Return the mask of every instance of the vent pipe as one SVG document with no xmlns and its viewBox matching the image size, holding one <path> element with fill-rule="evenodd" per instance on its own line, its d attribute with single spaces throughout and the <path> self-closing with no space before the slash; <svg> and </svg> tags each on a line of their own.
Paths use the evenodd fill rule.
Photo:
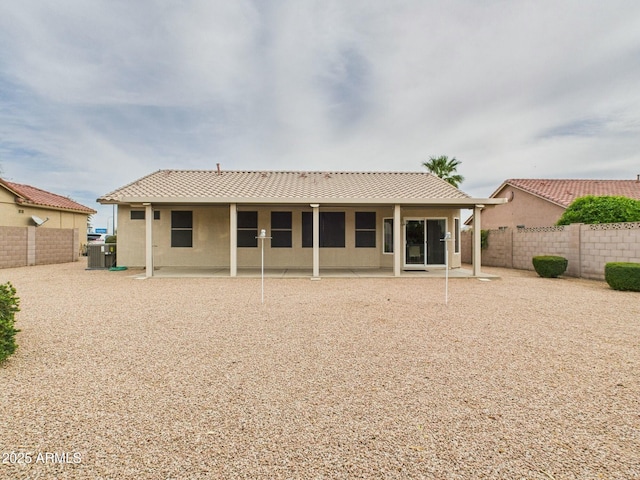
<svg viewBox="0 0 640 480">
<path fill-rule="evenodd" d="M 220 175 L 221 175 L 221 164 L 219 163 L 217 163 L 217 174 Z"/>
</svg>

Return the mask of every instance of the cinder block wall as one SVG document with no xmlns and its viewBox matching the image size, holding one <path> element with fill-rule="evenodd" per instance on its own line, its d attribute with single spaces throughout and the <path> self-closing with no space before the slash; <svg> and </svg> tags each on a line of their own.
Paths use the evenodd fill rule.
<svg viewBox="0 0 640 480">
<path fill-rule="evenodd" d="M 27 228 L 23 227 L 0 227 L 0 268 L 9 268 L 27 265 Z"/>
<path fill-rule="evenodd" d="M 74 229 L 44 229 L 36 228 L 35 243 L 36 253 L 35 260 L 35 264 L 38 265 L 71 262 L 77 260 L 77 255 L 74 249 Z"/>
<path fill-rule="evenodd" d="M 581 249 L 582 253 L 581 264 L 581 273 L 583 278 L 604 279 L 604 265 L 609 262 L 629 262 L 640 263 L 640 222 L 634 223 L 625 223 L 590 225 L 581 225 Z"/>
<path fill-rule="evenodd" d="M 557 255 L 566 257 L 569 250 L 569 235 L 567 230 L 563 227 L 536 227 L 528 229 L 518 229 L 514 232 L 513 251 L 513 268 L 531 270 L 533 270 L 532 259 L 534 256 L 545 255 Z"/>
<path fill-rule="evenodd" d="M 4 268 L 57 263 L 64 263 L 78 260 L 79 249 L 78 240 L 78 229 L 37 228 L 32 226 L 26 227 L 10 227 L 2 226 L 0 230 L 0 268 Z"/>
<path fill-rule="evenodd" d="M 529 270 L 533 270 L 532 257 L 539 255 L 558 255 L 567 258 L 568 264 L 566 275 L 603 280 L 605 263 L 619 261 L 640 263 L 640 222 L 624 223 L 589 225 L 575 224 L 567 226 L 556 226 L 519 229 L 489 230 L 488 248 L 482 251 L 482 265 Z M 472 235 L 469 230 L 462 233 L 462 257 L 464 263 L 471 263 Z"/>
</svg>

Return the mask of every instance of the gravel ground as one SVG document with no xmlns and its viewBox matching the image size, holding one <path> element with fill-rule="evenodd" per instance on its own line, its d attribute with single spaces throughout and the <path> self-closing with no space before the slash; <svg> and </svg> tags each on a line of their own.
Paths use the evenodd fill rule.
<svg viewBox="0 0 640 480">
<path fill-rule="evenodd" d="M 0 479 L 111 479 L 306 478 L 329 479 L 373 478 L 476 479 L 640 479 L 640 294 L 611 291 L 604 282 L 569 279 L 540 279 L 530 272 L 486 268 L 502 276 L 500 280 L 453 279 L 449 281 L 450 303 L 444 306 L 444 280 L 427 278 L 323 279 L 266 279 L 264 305 L 260 303 L 260 279 L 132 279 L 132 272 L 85 271 L 82 263 L 0 270 L 0 282 L 12 281 L 23 304 L 17 320 L 19 351 L 0 367 Z"/>
</svg>

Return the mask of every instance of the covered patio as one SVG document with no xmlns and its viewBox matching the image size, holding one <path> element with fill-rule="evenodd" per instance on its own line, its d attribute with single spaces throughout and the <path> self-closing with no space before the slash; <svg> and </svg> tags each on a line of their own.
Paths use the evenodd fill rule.
<svg viewBox="0 0 640 480">
<path fill-rule="evenodd" d="M 296 268 L 264 268 L 264 278 L 309 278 L 313 279 L 328 278 L 389 278 L 396 277 L 392 268 L 338 268 L 320 269 L 320 277 L 314 277 L 312 269 Z M 230 270 L 226 268 L 196 267 L 161 267 L 155 269 L 153 277 L 158 278 L 230 278 Z M 445 268 L 434 268 L 426 270 L 413 270 L 401 271 L 400 278 L 445 278 Z M 448 278 L 464 278 L 497 279 L 496 275 L 485 273 L 475 275 L 471 265 L 464 265 L 464 268 L 448 269 Z M 236 277 L 245 278 L 260 278 L 262 273 L 260 268 L 238 268 Z M 141 270 L 133 276 L 141 279 L 148 278 L 146 271 Z"/>
</svg>

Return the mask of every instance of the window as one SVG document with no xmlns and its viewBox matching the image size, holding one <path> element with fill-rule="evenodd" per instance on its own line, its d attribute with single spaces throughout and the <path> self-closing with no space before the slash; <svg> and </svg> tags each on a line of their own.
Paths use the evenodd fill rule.
<svg viewBox="0 0 640 480">
<path fill-rule="evenodd" d="M 325 248 L 345 248 L 345 212 L 320 212 L 319 219 L 320 226 L 319 230 L 320 242 L 320 247 Z M 302 212 L 302 247 L 313 247 L 313 216 L 312 212 Z"/>
<path fill-rule="evenodd" d="M 393 254 L 393 230 L 394 218 L 383 218 L 383 253 L 388 254 Z"/>
<path fill-rule="evenodd" d="M 193 238 L 193 211 L 171 211 L 171 247 L 193 247 L 192 237 Z"/>
<path fill-rule="evenodd" d="M 257 247 L 258 242 L 257 238 L 258 232 L 258 215 L 257 211 L 237 211 L 237 246 L 246 248 Z"/>
<path fill-rule="evenodd" d="M 287 212 L 271 211 L 271 248 L 292 248 L 292 212 Z"/>
<path fill-rule="evenodd" d="M 458 218 L 454 218 L 454 253 L 460 253 L 460 219 Z"/>
<path fill-rule="evenodd" d="M 356 248 L 376 248 L 376 212 L 355 212 L 355 244 Z"/>
<path fill-rule="evenodd" d="M 131 210 L 130 215 L 130 219 L 133 220 L 144 220 L 145 218 L 145 210 Z M 160 212 L 161 211 L 157 210 L 153 212 L 154 214 L 154 220 L 159 220 L 160 218 Z"/>
</svg>

